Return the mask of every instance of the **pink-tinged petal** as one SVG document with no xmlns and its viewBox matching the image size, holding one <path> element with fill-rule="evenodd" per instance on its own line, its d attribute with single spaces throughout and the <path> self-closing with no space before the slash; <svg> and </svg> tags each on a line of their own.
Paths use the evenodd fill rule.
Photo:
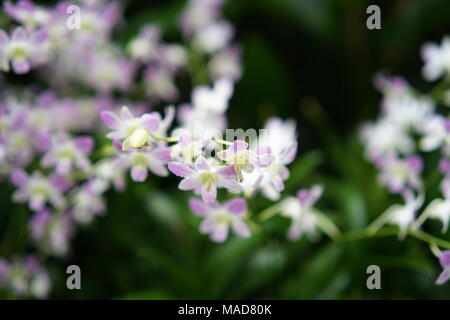
<svg viewBox="0 0 450 320">
<path fill-rule="evenodd" d="M 303 206 L 311 206 L 321 197 L 323 190 L 323 189 L 320 185 L 316 185 L 309 189 L 303 189 L 298 191 L 297 196 L 300 202 Z"/>
<path fill-rule="evenodd" d="M 197 215 L 201 217 L 207 216 L 209 213 L 209 211 L 210 207 L 205 203 L 195 198 L 191 198 L 190 200 L 189 198 L 189 206 L 192 212 Z"/>
<path fill-rule="evenodd" d="M 153 155 L 160 161 L 164 163 L 166 163 L 170 161 L 170 149 L 166 147 L 163 146 L 158 148 L 153 151 L 152 150 L 152 155 Z"/>
<path fill-rule="evenodd" d="M 113 132 L 109 132 L 106 136 L 108 138 L 112 140 L 119 140 L 125 138 L 125 135 L 120 131 L 111 131 Z"/>
<path fill-rule="evenodd" d="M 32 197 L 30 200 L 29 205 L 30 209 L 34 210 L 35 211 L 40 211 L 44 209 L 45 201 L 45 199 L 44 198 L 39 196 L 40 197 Z"/>
<path fill-rule="evenodd" d="M 322 195 L 323 191 L 323 187 L 320 185 L 316 185 L 311 188 L 311 193 L 310 197 L 311 205 L 313 205 Z"/>
<path fill-rule="evenodd" d="M 131 176 L 133 181 L 138 182 L 142 182 L 146 180 L 148 171 L 147 170 L 145 167 L 139 166 L 135 166 L 131 168 Z"/>
<path fill-rule="evenodd" d="M 423 167 L 423 162 L 421 157 L 416 155 L 412 156 L 410 156 L 405 159 L 405 162 L 410 169 L 418 173 L 422 171 Z"/>
<path fill-rule="evenodd" d="M 256 165 L 260 167 L 266 167 L 273 163 L 274 160 L 275 162 L 275 156 L 269 153 L 264 153 L 266 154 L 259 154 L 256 158 Z"/>
<path fill-rule="evenodd" d="M 213 185 L 209 187 L 203 186 L 201 188 L 201 196 L 204 202 L 210 203 L 215 201 L 217 196 L 217 189 L 215 185 Z"/>
<path fill-rule="evenodd" d="M 248 143 L 242 140 L 237 140 L 231 144 L 228 150 L 230 153 L 234 153 L 241 152 L 247 150 L 248 146 Z"/>
<path fill-rule="evenodd" d="M 31 43 L 38 46 L 44 44 L 48 39 L 48 34 L 46 30 L 42 29 L 36 31 L 30 36 Z"/>
<path fill-rule="evenodd" d="M 123 106 L 121 109 L 120 116 L 122 120 L 128 121 L 132 121 L 134 118 L 134 117 L 128 108 L 129 107 Z"/>
<path fill-rule="evenodd" d="M 62 160 L 57 162 L 55 170 L 57 174 L 62 175 L 64 175 L 68 174 L 71 170 L 72 166 L 72 162 L 69 160 Z"/>
<path fill-rule="evenodd" d="M 217 170 L 216 173 L 222 176 L 227 179 L 234 179 L 237 177 L 235 167 L 232 165 L 228 165 Z"/>
<path fill-rule="evenodd" d="M 174 174 L 180 177 L 187 177 L 192 175 L 195 171 L 187 165 L 183 163 L 179 162 L 169 162 L 168 165 L 168 169 Z"/>
<path fill-rule="evenodd" d="M 257 147 L 255 152 L 258 154 L 271 154 L 272 152 L 271 148 L 267 146 L 261 146 Z"/>
<path fill-rule="evenodd" d="M 436 281 L 437 286 L 438 285 L 441 285 L 448 281 L 450 277 L 450 268 L 447 268 L 443 270 Z"/>
<path fill-rule="evenodd" d="M 302 235 L 302 231 L 299 226 L 298 224 L 292 224 L 289 229 L 287 235 L 290 240 L 295 241 L 293 240 L 298 240 L 301 236 Z"/>
<path fill-rule="evenodd" d="M 238 193 L 242 190 L 241 185 L 237 182 L 233 180 L 221 179 L 221 180 L 217 182 L 217 186 L 220 187 L 227 189 L 230 192 L 234 193 Z"/>
<path fill-rule="evenodd" d="M 279 192 L 283 191 L 285 187 L 284 184 L 283 180 L 279 177 L 274 177 L 272 180 L 273 185 L 278 192 Z"/>
<path fill-rule="evenodd" d="M 154 112 L 150 114 L 145 114 L 141 116 L 140 120 L 143 127 L 151 132 L 153 132 L 157 131 L 160 125 L 161 121 L 161 117 L 159 113 Z"/>
<path fill-rule="evenodd" d="M 81 136 L 74 139 L 74 143 L 77 149 L 78 149 L 81 151 L 85 154 L 89 154 L 92 152 L 94 145 L 94 141 L 92 137 L 88 136 Z"/>
<path fill-rule="evenodd" d="M 178 188 L 183 191 L 192 190 L 200 186 L 198 180 L 197 181 L 196 177 L 190 176 L 185 178 L 179 183 Z"/>
<path fill-rule="evenodd" d="M 291 163 L 295 158 L 297 153 L 298 143 L 296 142 L 294 142 L 287 148 L 283 155 L 281 159 L 282 163 L 286 165 Z"/>
<path fill-rule="evenodd" d="M 205 234 L 207 234 L 213 232 L 215 227 L 215 223 L 214 220 L 211 219 L 207 217 L 207 218 L 203 220 L 199 227 L 199 229 L 200 233 Z"/>
<path fill-rule="evenodd" d="M 210 168 L 210 166 L 205 157 L 201 156 L 198 156 L 195 162 L 194 167 L 197 170 L 209 170 Z"/>
<path fill-rule="evenodd" d="M 28 176 L 26 172 L 22 169 L 14 169 L 11 174 L 11 176 L 10 178 L 12 183 L 16 186 L 22 186 L 27 183 L 28 179 Z"/>
<path fill-rule="evenodd" d="M 24 74 L 30 71 L 31 66 L 30 62 L 26 60 L 22 60 L 18 61 L 19 60 L 14 60 L 12 63 L 12 67 L 15 73 L 18 74 Z"/>
<path fill-rule="evenodd" d="M 422 47 L 421 52 L 422 57 L 424 60 L 428 60 L 432 59 L 435 55 L 439 53 L 440 49 L 436 44 L 432 43 L 427 43 Z"/>
<path fill-rule="evenodd" d="M 224 225 L 218 225 L 220 226 L 216 226 L 210 237 L 212 241 L 219 243 L 221 243 L 225 241 L 227 239 L 228 235 L 228 226 Z"/>
<path fill-rule="evenodd" d="M 234 219 L 232 225 L 233 230 L 235 234 L 239 235 L 241 237 L 245 238 L 249 237 L 251 233 L 249 228 L 245 222 L 244 222 L 240 219 Z"/>
<path fill-rule="evenodd" d="M 11 39 L 14 41 L 23 41 L 27 40 L 27 31 L 22 27 L 18 27 L 13 31 Z"/>
<path fill-rule="evenodd" d="M 112 129 L 117 129 L 120 127 L 121 123 L 119 119 L 113 112 L 107 111 L 102 111 L 100 114 L 100 116 L 104 124 L 108 127 Z"/>
<path fill-rule="evenodd" d="M 443 269 L 450 267 L 450 250 L 446 250 L 441 253 L 439 257 L 439 261 Z"/>
<path fill-rule="evenodd" d="M 9 42 L 9 38 L 6 32 L 5 31 L 0 29 L 0 48 L 2 48 L 6 46 Z"/>
<path fill-rule="evenodd" d="M 163 164 L 159 163 L 150 163 L 149 166 L 150 171 L 159 176 L 164 177 L 168 176 L 168 172 L 166 168 Z"/>
<path fill-rule="evenodd" d="M 287 180 L 289 178 L 290 174 L 289 170 L 284 166 L 283 165 L 280 169 L 279 176 L 280 176 L 282 180 Z"/>
<path fill-rule="evenodd" d="M 122 152 L 123 147 L 121 142 L 118 140 L 114 140 L 113 143 L 114 148 L 115 146 L 116 151 L 121 152 Z"/>
<path fill-rule="evenodd" d="M 50 183 L 58 190 L 63 193 L 67 191 L 71 188 L 71 184 L 69 180 L 62 176 L 60 175 L 54 174 L 49 177 L 49 179 Z"/>
<path fill-rule="evenodd" d="M 246 213 L 247 211 L 247 204 L 244 198 L 238 198 L 227 201 L 225 204 L 225 206 L 228 212 L 229 212 L 236 215 L 241 215 Z"/>
<path fill-rule="evenodd" d="M 52 147 L 52 140 L 50 132 L 46 131 L 48 132 L 39 132 L 37 135 L 36 145 L 37 149 L 41 152 L 44 152 L 48 150 Z"/>
</svg>

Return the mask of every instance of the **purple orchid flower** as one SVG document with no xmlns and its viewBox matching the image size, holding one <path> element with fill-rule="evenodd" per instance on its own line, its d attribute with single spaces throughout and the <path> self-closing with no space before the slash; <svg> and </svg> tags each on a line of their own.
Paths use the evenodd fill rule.
<svg viewBox="0 0 450 320">
<path fill-rule="evenodd" d="M 4 30 L 0 30 L 0 67 L 5 71 L 9 71 L 9 64 L 11 60 L 13 71 L 18 74 L 23 74 L 28 72 L 31 68 L 32 63 L 41 63 L 45 58 L 45 45 L 48 36 L 46 31 L 42 30 L 37 30 L 30 34 L 23 27 L 17 27 L 13 32 L 10 39 Z"/>
<path fill-rule="evenodd" d="M 439 260 L 440 264 L 443 269 L 443 270 L 436 281 L 436 284 L 441 285 L 448 281 L 450 278 L 450 250 L 447 250 L 442 252 L 439 256 Z"/>
<path fill-rule="evenodd" d="M 215 201 L 217 194 L 217 188 L 224 188 L 235 193 L 239 192 L 241 188 L 235 180 L 236 178 L 236 174 L 233 166 L 227 166 L 216 169 L 202 156 L 198 156 L 193 167 L 193 168 L 181 162 L 169 162 L 168 167 L 170 171 L 176 175 L 184 178 L 180 183 L 178 187 L 182 190 L 193 190 L 202 197 L 203 201 L 207 202 L 211 202 Z"/>
<path fill-rule="evenodd" d="M 40 247 L 47 252 L 60 256 L 64 256 L 68 252 L 69 246 L 69 241 L 73 233 L 73 221 L 70 213 L 60 214 L 53 214 L 48 210 L 43 210 L 43 211 L 35 213 L 31 218 L 29 222 L 29 227 L 33 241 Z"/>
<path fill-rule="evenodd" d="M 54 167 L 57 174 L 64 175 L 68 174 L 73 168 L 77 168 L 81 170 L 85 170 L 89 169 L 91 165 L 89 160 L 87 157 L 92 151 L 94 144 L 94 140 L 88 136 L 79 136 L 72 140 L 62 137 L 54 139 L 53 147 L 42 157 L 42 165 L 45 167 Z"/>
<path fill-rule="evenodd" d="M 71 210 L 72 211 L 73 219 L 77 222 L 81 224 L 87 224 L 91 222 L 94 216 L 101 215 L 105 214 L 105 203 L 102 194 L 106 191 L 108 184 L 105 180 L 93 178 L 94 179 L 89 180 L 79 187 L 80 188 L 75 189 L 72 195 L 73 203 L 74 204 Z"/>
<path fill-rule="evenodd" d="M 32 1 L 26 0 L 20 0 L 14 5 L 11 1 L 7 0 L 4 4 L 4 8 L 5 13 L 18 22 L 27 26 L 27 28 L 33 29 L 38 26 L 42 26 L 48 22 L 51 16 L 49 10 L 39 6 L 36 6 Z"/>
<path fill-rule="evenodd" d="M 107 137 L 114 140 L 120 140 L 124 139 L 122 143 L 122 147 L 124 151 L 131 148 L 138 149 L 150 144 L 151 144 L 151 137 L 150 133 L 158 131 L 161 121 L 161 117 L 159 113 L 153 112 L 149 114 L 145 114 L 138 118 L 135 118 L 126 106 L 123 106 L 120 114 L 120 118 L 113 113 L 108 111 L 101 112 L 101 117 L 106 126 L 114 130 L 107 134 Z"/>
<path fill-rule="evenodd" d="M 227 150 L 223 150 L 218 152 L 217 154 L 219 158 L 234 166 L 239 181 L 242 181 L 243 179 L 241 171 L 249 172 L 253 171 L 255 167 L 267 167 L 273 162 L 274 158 L 271 152 L 270 147 L 261 147 L 256 149 L 256 151 L 250 150 L 248 148 L 248 143 L 242 140 L 237 140 L 231 144 Z"/>
<path fill-rule="evenodd" d="M 224 242 L 228 237 L 230 226 L 237 236 L 245 238 L 250 236 L 250 230 L 247 224 L 243 221 L 243 217 L 247 211 L 247 206 L 246 201 L 242 198 L 236 198 L 220 204 L 216 202 L 206 203 L 194 198 L 190 198 L 189 205 L 192 211 L 197 215 L 204 218 L 200 226 L 200 232 L 204 234 L 209 234 L 212 241 L 217 242 Z"/>
<path fill-rule="evenodd" d="M 29 202 L 29 207 L 34 211 L 42 211 L 48 201 L 50 203 L 55 207 L 60 208 L 64 206 L 65 202 L 62 192 L 65 192 L 66 186 L 61 181 L 58 176 L 54 175 L 49 178 L 44 177 L 39 171 L 35 171 L 30 177 L 23 169 L 14 169 L 11 174 L 11 179 L 14 185 L 19 188 L 13 193 L 13 200 L 19 202 Z"/>
<path fill-rule="evenodd" d="M 381 168 L 380 181 L 385 185 L 387 185 L 390 191 L 395 194 L 399 194 L 410 188 L 417 191 L 421 185 L 421 181 L 419 176 L 423 168 L 423 163 L 421 157 L 416 155 L 401 159 L 395 155 L 391 155 L 385 157 L 378 162 L 378 166 Z"/>
<path fill-rule="evenodd" d="M 116 161 L 118 166 L 122 168 L 131 168 L 131 177 L 134 182 L 142 182 L 147 179 L 148 171 L 149 170 L 156 175 L 164 177 L 168 175 L 168 172 L 165 166 L 170 160 L 170 149 L 164 145 L 160 145 L 156 147 L 145 147 L 138 150 L 134 149 L 130 149 L 125 152 L 120 153 L 119 157 Z M 120 143 L 118 147 L 120 148 Z"/>
</svg>

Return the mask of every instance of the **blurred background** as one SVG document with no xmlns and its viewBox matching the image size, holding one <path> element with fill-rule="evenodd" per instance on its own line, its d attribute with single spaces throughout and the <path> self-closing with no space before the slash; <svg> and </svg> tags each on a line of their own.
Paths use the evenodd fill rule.
<svg viewBox="0 0 450 320">
<path fill-rule="evenodd" d="M 230 0 L 225 8 L 225 17 L 235 25 L 237 41 L 243 46 L 244 77 L 238 82 L 228 114 L 231 128 L 260 128 L 269 116 L 278 116 L 296 119 L 300 135 L 298 160 L 290 166 L 291 174 L 284 195 L 294 194 L 298 189 L 322 182 L 326 193 L 317 205 L 344 231 L 362 229 L 392 203 L 392 197 L 376 183 L 376 171 L 364 159 L 357 132 L 362 122 L 374 118 L 378 112 L 380 96 L 373 85 L 373 77 L 379 70 L 403 76 L 418 89 L 426 93 L 432 86 L 421 78 L 420 47 L 427 41 L 440 42 L 443 36 L 450 33 L 450 0 L 401 0 L 379 1 L 343 0 Z M 188 193 L 176 191 L 177 178 L 161 179 L 153 176 L 146 184 L 138 184 L 122 193 L 108 192 L 108 214 L 77 233 L 72 246 L 73 250 L 66 260 L 55 259 L 49 263 L 55 284 L 51 298 L 66 299 L 198 299 L 371 299 L 450 298 L 449 285 L 438 287 L 434 283 L 441 267 L 426 245 L 410 238 L 400 242 L 394 237 L 335 243 L 324 237 L 314 243 L 305 238 L 295 242 L 288 241 L 285 234 L 289 221 L 280 217 L 267 220 L 254 236 L 245 240 L 233 237 L 223 244 L 212 243 L 207 237 L 198 233 L 199 218 L 193 215 L 187 206 Z M 125 1 L 125 22 L 117 33 L 116 42 L 125 44 L 145 23 L 156 23 L 163 29 L 166 41 L 176 41 L 181 38 L 175 21 L 186 1 Z M 82 271 L 82 290 L 67 291 L 65 268 L 71 264 L 79 265 Z M 366 7 L 375 3 L 381 7 L 381 30 L 367 30 L 366 25 Z M 382 290 L 368 290 L 366 286 L 366 268 L 373 264 L 380 265 Z M 251 203 L 255 213 L 271 204 L 269 200 L 259 199 Z M 9 193 L 0 195 L 0 208 L 10 211 Z M 189 101 L 188 91 L 180 101 Z M 8 250 L 8 244 L 2 244 L 2 250 Z"/>
</svg>

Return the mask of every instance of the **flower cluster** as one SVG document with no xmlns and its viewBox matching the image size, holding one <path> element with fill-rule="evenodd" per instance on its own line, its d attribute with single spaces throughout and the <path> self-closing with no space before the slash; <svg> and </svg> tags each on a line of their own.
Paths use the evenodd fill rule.
<svg viewBox="0 0 450 320">
<path fill-rule="evenodd" d="M 227 239 L 230 227 L 239 237 L 247 237 L 251 235 L 251 217 L 247 211 L 247 201 L 259 193 L 271 200 L 278 201 L 270 209 L 271 214 L 289 212 L 285 214 L 292 219 L 292 226 L 289 235 L 291 239 L 298 239 L 304 227 L 313 232 L 327 218 L 317 219 L 318 211 L 312 207 L 322 193 L 322 187 L 314 186 L 311 191 L 303 190 L 296 199 L 297 205 L 287 205 L 291 198 L 281 199 L 281 193 L 284 189 L 284 182 L 289 176 L 288 165 L 294 160 L 297 152 L 297 136 L 295 124 L 292 120 L 284 121 L 278 118 L 270 118 L 261 132 L 225 129 L 226 120 L 225 115 L 233 90 L 233 80 L 224 78 L 216 81 L 211 88 L 204 85 L 194 88 L 191 102 L 182 104 L 177 107 L 167 107 L 165 117 L 156 112 L 144 113 L 138 116 L 133 115 L 127 106 L 123 106 L 118 112 L 106 111 L 101 112 L 101 117 L 104 123 L 110 130 L 105 136 L 112 140 L 117 153 L 108 159 L 123 169 L 130 171 L 131 180 L 141 182 L 148 180 L 148 172 L 160 176 L 167 176 L 169 172 L 180 178 L 178 188 L 183 191 L 192 191 L 199 198 L 192 198 L 189 203 L 193 213 L 205 219 L 200 226 L 200 232 L 209 234 L 214 242 L 222 242 Z M 233 199 L 220 203 L 218 199 L 224 197 Z M 171 125 L 175 118 L 178 119 L 178 126 Z"/>
<path fill-rule="evenodd" d="M 400 194 L 405 203 L 393 205 L 375 221 L 369 228 L 374 232 L 384 224 L 390 224 L 397 225 L 400 230 L 400 236 L 405 236 L 410 230 L 417 230 L 429 219 L 438 219 L 442 224 L 442 232 L 446 232 L 450 218 L 450 168 L 449 164 L 450 150 L 450 120 L 447 115 L 440 112 L 448 105 L 448 98 L 450 91 L 449 73 L 450 49 L 449 40 L 446 36 L 440 44 L 427 44 L 423 46 L 422 55 L 424 60 L 423 75 L 426 80 L 431 81 L 441 79 L 440 84 L 428 94 L 422 94 L 410 86 L 405 79 L 398 77 L 377 76 L 375 83 L 383 96 L 381 104 L 381 114 L 375 122 L 365 124 L 362 128 L 361 135 L 364 144 L 367 157 L 379 170 L 379 180 L 382 185 L 387 187 L 392 194 Z M 440 185 L 442 197 L 433 200 L 422 210 L 425 201 L 425 194 L 428 190 L 422 175 L 425 170 L 429 176 L 441 175 L 442 179 Z M 434 153 L 439 161 L 425 163 L 423 159 L 426 153 Z M 445 269 L 448 265 L 448 253 L 442 253 L 441 264 Z M 437 282 L 441 284 L 448 279 L 448 270 L 445 270 Z"/>
<path fill-rule="evenodd" d="M 65 257 L 70 251 L 70 243 L 79 226 L 92 223 L 95 217 L 107 213 L 106 192 L 111 189 L 124 190 L 129 175 L 133 182 L 146 182 L 153 175 L 165 177 L 171 173 L 180 178 L 179 190 L 192 191 L 196 196 L 188 202 L 192 212 L 203 219 L 199 232 L 210 235 L 211 241 L 224 242 L 231 232 L 240 237 L 249 237 L 255 230 L 250 199 L 260 194 L 275 202 L 263 215 L 267 217 L 279 213 L 293 220 L 288 236 L 296 240 L 302 233 L 317 235 L 317 230 L 331 223 L 313 207 L 323 191 L 320 186 L 300 191 L 297 198 L 281 198 L 289 172 L 288 165 L 294 161 L 297 151 L 296 123 L 275 118 L 269 119 L 260 134 L 236 130 L 228 137 L 226 112 L 233 94 L 235 82 L 241 77 L 240 48 L 233 42 L 234 28 L 220 13 L 226 0 L 190 0 L 179 19 L 183 43 L 165 43 L 160 27 L 152 24 L 143 25 L 136 36 L 130 38 L 123 48 L 113 41 L 114 31 L 121 21 L 122 7 L 118 1 L 98 0 L 61 1 L 52 6 L 38 6 L 30 0 L 9 1 L 4 2 L 3 9 L 11 22 L 8 30 L 0 30 L 0 67 L 3 71 L 0 110 L 0 181 L 13 186 L 12 201 L 29 212 L 27 224 L 31 246 L 38 253 L 23 258 L 11 253 L 0 260 L 0 288 L 6 288 L 18 296 L 45 298 L 51 290 L 50 277 L 40 259 L 50 256 Z M 3 81 L 9 74 L 26 75 L 44 85 L 44 91 L 38 91 L 37 86 L 19 87 Z M 179 101 L 181 87 L 177 82 L 187 78 L 192 89 L 189 103 Z"/>
</svg>

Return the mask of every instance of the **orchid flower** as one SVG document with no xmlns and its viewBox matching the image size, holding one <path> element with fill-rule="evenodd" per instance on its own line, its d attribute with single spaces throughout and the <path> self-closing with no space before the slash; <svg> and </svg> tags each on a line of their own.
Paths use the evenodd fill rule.
<svg viewBox="0 0 450 320">
<path fill-rule="evenodd" d="M 217 188 L 224 188 L 232 192 L 236 193 L 240 191 L 240 185 L 235 181 L 236 177 L 236 173 L 233 166 L 227 166 L 219 168 L 215 168 L 202 156 L 198 156 L 193 167 L 193 168 L 181 162 L 169 162 L 168 167 L 170 171 L 176 175 L 184 178 L 179 185 L 180 190 L 193 190 L 202 197 L 203 201 L 207 202 L 211 202 L 215 201 L 217 194 Z"/>
<path fill-rule="evenodd" d="M 246 201 L 241 198 L 236 198 L 220 204 L 216 202 L 205 203 L 197 199 L 193 198 L 189 200 L 189 205 L 192 211 L 197 215 L 204 218 L 200 226 L 200 233 L 209 234 L 212 241 L 217 242 L 224 242 L 228 236 L 230 227 L 234 233 L 241 237 L 250 237 L 250 230 L 243 217 L 247 211 Z"/>
<path fill-rule="evenodd" d="M 47 33 L 41 29 L 30 34 L 22 27 L 17 27 L 13 32 L 10 39 L 4 30 L 0 30 L 0 67 L 5 71 L 9 71 L 9 64 L 11 61 L 13 71 L 18 74 L 23 74 L 28 72 L 31 68 L 31 64 L 41 62 L 44 58 L 45 54 L 45 50 L 44 46 L 47 40 Z"/>
<path fill-rule="evenodd" d="M 114 130 L 107 134 L 107 137 L 114 140 L 122 140 L 122 147 L 124 151 L 131 149 L 138 149 L 151 144 L 152 143 L 151 139 L 152 139 L 151 133 L 157 131 L 161 121 L 161 116 L 155 112 L 149 114 L 145 114 L 138 118 L 135 118 L 126 106 L 123 106 L 120 114 L 120 118 L 113 113 L 108 111 L 104 111 L 101 113 L 101 117 L 106 126 Z"/>
</svg>

